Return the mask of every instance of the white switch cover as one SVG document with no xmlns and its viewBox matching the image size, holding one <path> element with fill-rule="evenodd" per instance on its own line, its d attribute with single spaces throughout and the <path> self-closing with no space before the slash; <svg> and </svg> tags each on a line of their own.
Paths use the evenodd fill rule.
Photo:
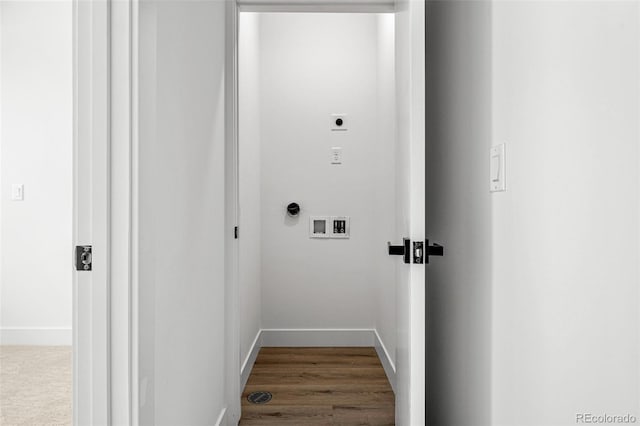
<svg viewBox="0 0 640 426">
<path fill-rule="evenodd" d="M 22 184 L 12 184 L 11 200 L 14 201 L 23 201 L 24 199 L 24 185 Z"/>
<path fill-rule="evenodd" d="M 342 147 L 332 147 L 331 150 L 331 164 L 336 165 L 338 165 L 342 164 L 343 155 L 342 152 Z"/>
<path fill-rule="evenodd" d="M 490 192 L 497 192 L 506 191 L 506 167 L 505 144 L 501 144 L 490 148 Z"/>
</svg>

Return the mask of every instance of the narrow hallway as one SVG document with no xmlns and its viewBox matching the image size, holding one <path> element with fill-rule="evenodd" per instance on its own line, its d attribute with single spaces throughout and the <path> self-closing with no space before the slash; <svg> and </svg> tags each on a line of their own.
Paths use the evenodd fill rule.
<svg viewBox="0 0 640 426">
<path fill-rule="evenodd" d="M 241 425 L 338 425 L 393 425 L 395 412 L 394 394 L 374 347 L 307 347 L 303 348 L 281 347 L 263 347 L 260 351 L 243 393 Z M 272 393 L 272 400 L 259 405 L 249 402 L 248 397 L 251 393 L 261 391 Z"/>
</svg>

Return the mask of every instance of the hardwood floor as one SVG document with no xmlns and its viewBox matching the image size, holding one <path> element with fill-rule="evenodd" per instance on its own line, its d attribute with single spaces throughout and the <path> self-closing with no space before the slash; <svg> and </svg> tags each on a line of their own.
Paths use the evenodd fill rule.
<svg viewBox="0 0 640 426">
<path fill-rule="evenodd" d="M 279 347 L 264 347 L 260 351 L 243 393 L 241 426 L 256 425 L 394 425 L 395 407 L 395 398 L 380 361 L 374 349 L 369 347 L 303 348 Z M 265 404 L 252 404 L 246 399 L 249 394 L 258 391 L 272 392 L 273 399 Z"/>
</svg>

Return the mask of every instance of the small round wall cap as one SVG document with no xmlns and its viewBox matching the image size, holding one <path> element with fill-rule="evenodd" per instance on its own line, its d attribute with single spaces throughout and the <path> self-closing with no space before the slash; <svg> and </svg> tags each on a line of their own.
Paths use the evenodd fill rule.
<svg viewBox="0 0 640 426">
<path fill-rule="evenodd" d="M 289 204 L 288 203 L 287 210 L 288 215 L 292 216 L 296 216 L 298 215 L 300 211 L 300 207 L 298 203 L 293 202 Z"/>
</svg>

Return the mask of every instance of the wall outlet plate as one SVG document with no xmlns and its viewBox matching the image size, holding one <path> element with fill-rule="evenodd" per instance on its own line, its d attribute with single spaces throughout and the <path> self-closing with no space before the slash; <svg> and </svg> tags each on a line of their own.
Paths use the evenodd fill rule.
<svg viewBox="0 0 640 426">
<path fill-rule="evenodd" d="M 350 238 L 350 218 L 347 216 L 331 216 L 331 238 L 346 239 Z"/>
<path fill-rule="evenodd" d="M 330 129 L 333 131 L 344 131 L 348 130 L 348 118 L 347 114 L 336 113 L 332 113 L 330 116 Z"/>
</svg>

